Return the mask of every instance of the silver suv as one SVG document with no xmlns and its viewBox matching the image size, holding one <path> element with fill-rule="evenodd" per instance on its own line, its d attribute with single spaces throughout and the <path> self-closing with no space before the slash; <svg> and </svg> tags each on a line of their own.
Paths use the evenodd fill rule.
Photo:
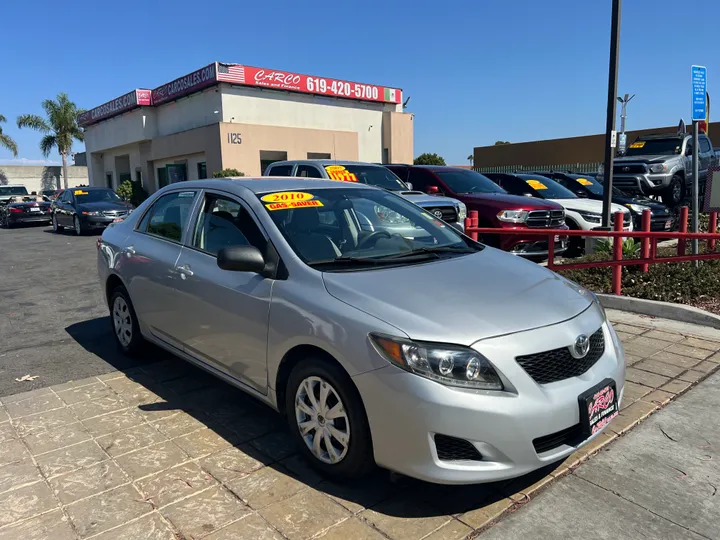
<svg viewBox="0 0 720 540">
<path fill-rule="evenodd" d="M 401 196 L 459 230 L 464 232 L 464 220 L 467 215 L 467 210 L 465 204 L 455 199 L 446 197 L 426 194 L 420 191 L 413 191 L 412 186 L 405 183 L 391 171 L 382 166 L 374 164 L 361 162 L 329 160 L 292 160 L 272 163 L 265 171 L 264 176 L 288 176 L 330 179 L 371 185 L 391 191 Z"/>
<path fill-rule="evenodd" d="M 661 194 L 664 203 L 669 206 L 676 206 L 682 202 L 686 193 L 692 187 L 692 135 L 655 134 L 640 137 L 628 147 L 625 156 L 615 159 L 613 167 L 614 186 L 628 193 L 641 193 L 646 195 Z M 701 194 L 704 190 L 708 168 L 717 164 L 717 158 L 709 138 L 705 134 L 701 134 L 699 140 L 699 183 Z"/>
</svg>

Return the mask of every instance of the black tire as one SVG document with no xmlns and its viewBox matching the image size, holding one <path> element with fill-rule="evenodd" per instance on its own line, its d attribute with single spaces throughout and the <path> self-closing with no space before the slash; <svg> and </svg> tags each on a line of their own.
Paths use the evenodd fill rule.
<svg viewBox="0 0 720 540">
<path fill-rule="evenodd" d="M 57 217 L 55 213 L 54 212 L 52 217 L 51 224 L 51 225 L 55 233 L 59 233 L 63 231 L 64 227 L 63 226 L 58 224 L 57 221 Z"/>
<path fill-rule="evenodd" d="M 679 206 L 683 201 L 685 193 L 685 185 L 684 180 L 681 176 L 677 174 L 673 176 L 669 185 L 662 194 L 662 198 L 663 204 L 672 208 Z"/>
<path fill-rule="evenodd" d="M 583 255 L 585 248 L 585 241 L 584 237 L 578 236 L 569 236 L 566 252 L 563 253 L 563 257 L 570 258 L 575 258 Z M 570 230 L 579 230 L 579 228 L 572 220 L 565 220 Z"/>
<path fill-rule="evenodd" d="M 76 236 L 81 236 L 83 233 L 82 225 L 78 216 L 76 214 L 73 218 L 73 231 Z"/>
<path fill-rule="evenodd" d="M 297 364 L 290 374 L 286 390 L 285 409 L 291 435 L 301 452 L 312 466 L 323 475 L 335 481 L 346 481 L 359 478 L 368 473 L 375 467 L 372 451 L 371 435 L 363 404 L 360 395 L 346 372 L 334 363 L 310 357 Z M 340 461 L 333 464 L 324 462 L 314 455 L 301 435 L 296 416 L 295 400 L 298 389 L 303 382 L 310 377 L 318 378 L 330 385 L 342 402 L 349 424 L 349 434 L 347 451 Z M 338 426 L 344 424 L 332 424 Z"/>
<path fill-rule="evenodd" d="M 141 334 L 136 314 L 128 293 L 124 286 L 120 285 L 114 289 L 109 298 L 110 318 L 111 329 L 117 345 L 121 352 L 127 356 L 134 357 L 138 355 L 145 345 L 145 341 Z M 116 303 L 118 303 L 118 308 L 120 308 L 119 298 L 127 306 L 127 310 L 121 310 L 129 319 L 130 333 L 131 331 L 130 339 L 126 341 L 122 341 L 120 337 L 121 331 L 118 331 L 117 318 L 115 312 Z"/>
</svg>

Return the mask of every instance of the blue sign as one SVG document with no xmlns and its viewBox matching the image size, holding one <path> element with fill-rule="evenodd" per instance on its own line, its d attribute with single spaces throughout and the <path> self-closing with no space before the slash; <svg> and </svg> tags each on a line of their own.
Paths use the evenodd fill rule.
<svg viewBox="0 0 720 540">
<path fill-rule="evenodd" d="M 703 66 L 697 66 L 693 65 L 691 69 L 692 75 L 692 121 L 705 121 L 707 116 L 707 104 L 706 100 L 707 86 L 707 68 Z"/>
</svg>

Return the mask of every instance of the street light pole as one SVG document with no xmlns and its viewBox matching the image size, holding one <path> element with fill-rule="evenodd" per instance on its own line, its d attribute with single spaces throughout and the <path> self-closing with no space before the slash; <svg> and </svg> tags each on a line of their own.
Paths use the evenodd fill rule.
<svg viewBox="0 0 720 540">
<path fill-rule="evenodd" d="M 613 0 L 612 11 L 612 20 L 610 50 L 606 131 L 604 163 L 604 186 L 603 199 L 602 226 L 606 228 L 610 226 L 611 218 L 611 209 L 613 170 L 612 165 L 615 151 L 612 139 L 615 128 L 617 85 L 618 59 L 619 55 L 621 10 L 622 0 Z"/>
</svg>

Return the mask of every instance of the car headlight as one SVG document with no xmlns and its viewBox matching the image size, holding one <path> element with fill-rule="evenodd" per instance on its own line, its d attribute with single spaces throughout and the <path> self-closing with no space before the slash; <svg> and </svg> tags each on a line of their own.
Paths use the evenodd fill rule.
<svg viewBox="0 0 720 540">
<path fill-rule="evenodd" d="M 88 211 L 82 211 L 83 216 L 84 215 L 91 216 L 97 216 L 101 215 L 101 212 L 95 211 L 86 212 Z"/>
<path fill-rule="evenodd" d="M 370 334 L 369 338 L 376 350 L 388 361 L 405 370 L 446 385 L 466 388 L 490 390 L 503 390 L 503 385 L 496 371 L 487 359 L 473 349 L 461 346 L 424 343 L 378 334 Z"/>
<path fill-rule="evenodd" d="M 639 214 L 641 214 L 646 210 L 650 210 L 650 207 L 644 205 L 638 204 L 630 204 L 630 203 L 625 205 L 626 207 Z"/>
<path fill-rule="evenodd" d="M 658 164 L 653 164 L 649 165 L 649 168 L 650 172 L 655 173 L 659 173 L 666 172 L 667 170 L 667 165 L 662 163 Z"/>
<path fill-rule="evenodd" d="M 524 223 L 529 215 L 528 211 L 524 210 L 503 210 L 498 213 L 497 217 L 500 221 L 512 223 Z"/>
<path fill-rule="evenodd" d="M 584 220 L 590 223 L 601 223 L 602 219 L 601 214 L 590 212 L 575 210 Z"/>
<path fill-rule="evenodd" d="M 464 220 L 467 216 L 467 208 L 465 204 L 461 202 L 458 202 L 458 206 L 457 210 L 458 214 L 458 220 Z"/>
</svg>

